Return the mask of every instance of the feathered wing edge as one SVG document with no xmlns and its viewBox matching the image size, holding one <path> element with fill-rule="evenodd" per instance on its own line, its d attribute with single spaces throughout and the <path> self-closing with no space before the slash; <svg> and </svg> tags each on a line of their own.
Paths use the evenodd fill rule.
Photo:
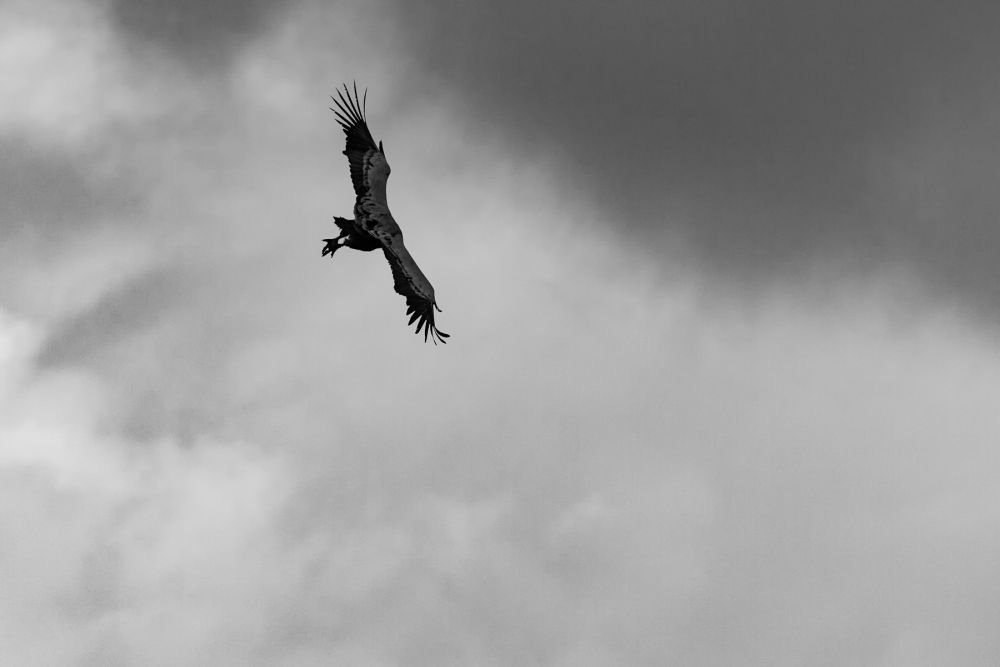
<svg viewBox="0 0 1000 667">
<path fill-rule="evenodd" d="M 406 298 L 407 307 L 407 313 L 410 317 L 408 325 L 417 324 L 415 333 L 419 334 L 423 328 L 425 342 L 430 339 L 435 345 L 439 342 L 446 344 L 450 335 L 437 329 L 434 319 L 434 309 L 440 311 L 432 297 L 421 294 L 415 277 L 409 274 L 405 268 L 403 260 L 393 247 L 383 246 L 383 252 L 392 270 L 395 291 Z M 410 256 L 406 253 L 417 272 L 420 270 Z M 425 277 L 420 273 L 421 282 L 427 282 Z"/>
<path fill-rule="evenodd" d="M 366 123 L 366 104 L 367 88 L 360 99 L 355 81 L 353 95 L 345 83 L 343 90 L 337 89 L 337 97 L 330 96 L 337 108 L 329 107 L 334 113 L 346 136 L 346 146 L 343 154 L 348 157 L 353 185 L 358 196 L 365 194 L 368 186 L 365 179 L 366 156 L 372 151 L 382 151 L 375 141 Z"/>
<path fill-rule="evenodd" d="M 330 108 L 335 114 L 345 133 L 349 135 L 356 133 L 365 143 L 367 148 L 378 149 L 366 123 L 366 106 L 367 88 L 360 98 L 355 81 L 352 97 L 351 90 L 344 84 L 342 93 L 340 89 L 336 90 L 337 98 L 330 96 L 337 108 Z"/>
<path fill-rule="evenodd" d="M 392 270 L 395 291 L 405 297 L 408 306 L 409 324 L 417 323 L 416 334 L 423 329 L 425 342 L 429 339 L 435 343 L 445 344 L 450 335 L 435 328 L 434 309 L 440 311 L 433 298 L 433 289 L 404 246 L 397 248 L 392 243 L 386 244 L 383 238 L 383 252 Z M 343 93 L 337 89 L 337 98 L 330 96 L 337 108 L 330 108 L 334 113 L 346 136 L 346 147 L 343 153 L 348 157 L 353 185 L 358 196 L 365 194 L 368 187 L 365 175 L 366 161 L 371 151 L 382 152 L 381 144 L 377 145 L 367 125 L 365 112 L 367 91 L 359 98 L 355 81 L 353 93 L 344 84 Z M 412 264 L 412 269 L 405 265 Z"/>
</svg>

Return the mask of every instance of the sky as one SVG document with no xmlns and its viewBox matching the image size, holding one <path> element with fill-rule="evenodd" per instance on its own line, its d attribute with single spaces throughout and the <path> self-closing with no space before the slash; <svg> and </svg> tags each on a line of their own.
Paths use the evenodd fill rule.
<svg viewBox="0 0 1000 667">
<path fill-rule="evenodd" d="M 1000 471 L 998 194 L 1000 11 L 993 3 L 869 2 L 460 2 L 0 0 L 0 92 L 0 232 L 0 656 L 12 665 L 452 666 L 996 665 L 1000 659 Z M 351 251 L 320 257 L 334 215 L 350 215 L 354 195 L 328 95 L 351 81 L 368 90 L 368 121 L 393 167 L 388 199 L 412 253 L 435 286 L 448 345 L 433 347 L 412 333 L 382 256 Z"/>
</svg>

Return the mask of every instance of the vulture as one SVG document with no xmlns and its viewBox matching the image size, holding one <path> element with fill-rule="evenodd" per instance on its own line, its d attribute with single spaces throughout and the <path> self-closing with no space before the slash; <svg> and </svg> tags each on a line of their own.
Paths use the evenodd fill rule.
<svg viewBox="0 0 1000 667">
<path fill-rule="evenodd" d="M 332 255 L 343 246 L 365 252 L 380 249 L 388 261 L 392 272 L 395 291 L 406 299 L 409 324 L 416 322 L 416 333 L 424 332 L 424 340 L 445 343 L 449 335 L 435 328 L 434 310 L 441 312 L 436 303 L 434 289 L 405 246 L 401 230 L 388 208 L 386 196 L 386 183 L 391 171 L 380 140 L 377 145 L 366 123 L 366 89 L 363 98 L 359 99 L 355 82 L 353 96 L 345 83 L 343 91 L 338 89 L 336 98 L 331 96 L 336 108 L 331 107 L 346 136 L 346 148 L 343 153 L 348 159 L 351 178 L 356 196 L 353 220 L 334 216 L 333 221 L 340 230 L 339 237 L 324 240 L 322 256 Z"/>
</svg>

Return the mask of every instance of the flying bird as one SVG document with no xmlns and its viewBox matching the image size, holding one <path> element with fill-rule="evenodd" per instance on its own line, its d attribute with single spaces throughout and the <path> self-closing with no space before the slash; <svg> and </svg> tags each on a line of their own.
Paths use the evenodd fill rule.
<svg viewBox="0 0 1000 667">
<path fill-rule="evenodd" d="M 345 83 L 342 93 L 338 88 L 336 98 L 331 97 L 337 109 L 331 107 L 346 136 L 346 148 L 342 153 L 348 157 L 351 178 L 356 195 L 353 220 L 334 216 L 334 222 L 341 231 L 338 237 L 325 240 L 322 256 L 332 256 L 343 246 L 366 252 L 381 249 L 389 263 L 393 277 L 395 291 L 406 299 L 409 324 L 416 322 L 416 333 L 424 332 L 425 341 L 446 343 L 449 335 L 435 328 L 434 311 L 441 312 L 436 303 L 434 289 L 404 245 L 402 231 L 390 212 L 386 201 L 386 183 L 391 172 L 381 141 L 376 144 L 366 122 L 366 89 L 363 98 L 359 98 L 355 82 L 353 96 Z"/>
</svg>

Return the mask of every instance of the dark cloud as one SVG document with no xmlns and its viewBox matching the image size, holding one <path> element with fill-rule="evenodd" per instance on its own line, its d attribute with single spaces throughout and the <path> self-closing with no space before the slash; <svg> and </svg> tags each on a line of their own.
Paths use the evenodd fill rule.
<svg viewBox="0 0 1000 667">
<path fill-rule="evenodd" d="M 186 287 L 183 274 L 175 270 L 159 268 L 150 270 L 124 283 L 104 296 L 90 307 L 60 323 L 47 339 L 37 354 L 36 361 L 41 368 L 80 361 L 120 344 L 122 340 L 153 325 L 175 305 Z"/>
<path fill-rule="evenodd" d="M 284 10 L 293 3 L 270 0 L 217 0 L 209 3 L 196 0 L 182 0 L 174 2 L 159 2 L 155 0 L 115 0 L 112 5 L 112 13 L 115 20 L 128 36 L 141 42 L 150 42 L 165 48 L 173 55 L 194 66 L 215 66 L 226 65 L 245 43 L 261 35 L 280 10 Z"/>
<path fill-rule="evenodd" d="M 995 222 L 1000 204 L 993 182 L 1000 163 L 995 117 L 999 95 L 992 69 L 1000 53 L 1000 6 L 986 2 L 941 3 L 888 0 L 833 2 L 595 2 L 463 2 L 397 3 L 407 47 L 426 68 L 457 88 L 488 126 L 522 142 L 522 149 L 558 161 L 570 183 L 587 186 L 608 223 L 623 225 L 638 243 L 658 234 L 684 237 L 710 267 L 740 276 L 777 277 L 833 257 L 861 270 L 899 259 L 920 267 L 931 282 L 972 292 L 984 277 L 996 284 L 1000 272 L 989 251 L 1000 239 Z"/>
<path fill-rule="evenodd" d="M 0 199 L 0 241 L 10 242 L 16 237 L 54 244 L 69 229 L 96 224 L 94 220 L 102 220 L 134 209 L 139 204 L 134 185 L 129 178 L 116 175 L 113 183 L 95 174 L 92 168 L 93 156 L 67 154 L 63 151 L 49 150 L 17 137 L 0 138 L 0 151 L 5 157 L 0 162 L 0 182 L 5 183 L 4 194 Z"/>
</svg>

